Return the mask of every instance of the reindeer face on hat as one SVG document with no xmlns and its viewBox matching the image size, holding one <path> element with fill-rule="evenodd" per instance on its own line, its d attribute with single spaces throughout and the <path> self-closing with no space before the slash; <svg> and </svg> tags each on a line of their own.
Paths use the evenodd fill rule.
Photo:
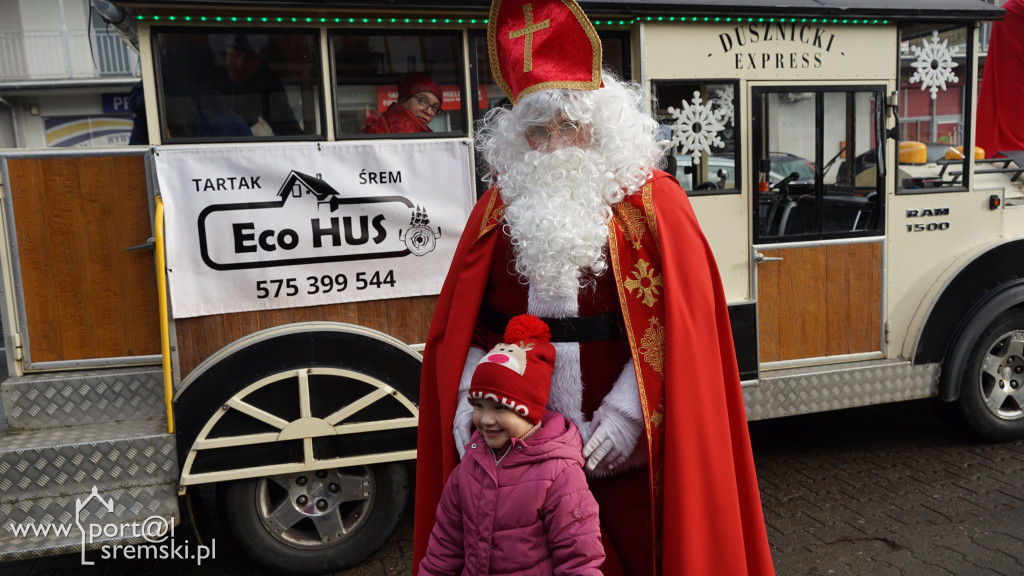
<svg viewBox="0 0 1024 576">
<path fill-rule="evenodd" d="M 475 398 L 487 398 L 513 409 L 521 416 L 534 423 L 539 422 L 544 413 L 549 393 L 555 355 L 554 347 L 550 343 L 550 332 L 546 324 L 538 318 L 530 315 L 520 315 L 512 319 L 506 329 L 505 342 L 494 347 L 478 364 L 473 374 L 469 394 L 470 402 Z"/>
<path fill-rule="evenodd" d="M 513 344 L 500 344 L 494 347 L 479 363 L 491 362 L 505 367 L 513 371 L 522 376 L 526 370 L 527 360 L 526 355 L 528 350 L 534 345 L 524 342 Z"/>
</svg>

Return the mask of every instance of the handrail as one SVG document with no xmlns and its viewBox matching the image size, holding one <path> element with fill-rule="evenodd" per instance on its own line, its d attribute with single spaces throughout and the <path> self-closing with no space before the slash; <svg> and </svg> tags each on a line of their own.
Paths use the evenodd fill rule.
<svg viewBox="0 0 1024 576">
<path fill-rule="evenodd" d="M 157 285 L 160 328 L 162 365 L 163 371 L 164 397 L 166 408 L 169 435 L 174 433 L 173 416 L 173 384 L 171 372 L 170 344 L 166 283 L 166 272 L 164 242 L 164 223 L 163 218 L 164 208 L 161 196 L 157 195 L 155 199 L 156 203 L 154 231 L 158 287 Z"/>
<path fill-rule="evenodd" d="M 124 43 L 116 32 L 110 31 L 32 31 L 0 30 L 0 82 L 139 77 L 141 73 L 140 57 Z"/>
</svg>

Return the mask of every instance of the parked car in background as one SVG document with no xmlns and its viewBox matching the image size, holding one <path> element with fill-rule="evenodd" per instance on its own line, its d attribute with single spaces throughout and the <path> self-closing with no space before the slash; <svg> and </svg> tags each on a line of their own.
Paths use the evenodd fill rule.
<svg viewBox="0 0 1024 576">
<path fill-rule="evenodd" d="M 703 181 L 696 181 L 692 157 L 687 154 L 677 154 L 673 156 L 676 161 L 676 177 L 686 190 L 730 189 L 736 186 L 734 153 L 726 153 L 708 157 L 708 179 Z M 770 160 L 769 184 L 775 184 L 795 171 L 799 175 L 796 182 L 814 182 L 816 172 L 812 163 L 805 158 L 784 152 L 772 152 Z"/>
</svg>

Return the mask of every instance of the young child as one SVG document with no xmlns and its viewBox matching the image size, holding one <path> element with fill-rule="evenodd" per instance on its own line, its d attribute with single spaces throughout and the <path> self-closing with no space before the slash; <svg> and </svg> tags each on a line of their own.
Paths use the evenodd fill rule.
<svg viewBox="0 0 1024 576">
<path fill-rule="evenodd" d="M 419 572 L 420 576 L 462 575 L 481 576 L 500 574 L 598 576 L 605 557 L 598 520 L 598 507 L 587 485 L 583 470 L 582 441 L 578 428 L 558 413 L 546 409 L 555 357 L 548 326 L 536 316 L 520 315 L 509 321 L 502 343 L 485 355 L 473 373 L 468 399 L 473 406 L 474 431 L 463 458 L 448 479 L 437 510 L 437 518 Z"/>
</svg>

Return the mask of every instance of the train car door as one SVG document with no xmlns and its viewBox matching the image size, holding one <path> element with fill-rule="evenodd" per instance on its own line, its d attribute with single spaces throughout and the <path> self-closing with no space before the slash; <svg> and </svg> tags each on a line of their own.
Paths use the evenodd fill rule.
<svg viewBox="0 0 1024 576">
<path fill-rule="evenodd" d="M 820 86 L 798 85 L 792 86 L 755 86 L 751 88 L 753 173 L 755 177 L 752 212 L 754 267 L 754 288 L 758 304 L 759 359 L 762 369 L 883 357 L 883 237 L 885 193 L 884 135 L 885 85 Z"/>
<path fill-rule="evenodd" d="M 18 290 L 17 297 L 21 360 L 24 369 L 60 369 L 160 362 L 160 343 L 151 208 L 147 182 L 145 154 L 135 149 L 95 153 L 11 152 L 3 157 L 4 199 L 12 258 L 11 267 Z"/>
</svg>

